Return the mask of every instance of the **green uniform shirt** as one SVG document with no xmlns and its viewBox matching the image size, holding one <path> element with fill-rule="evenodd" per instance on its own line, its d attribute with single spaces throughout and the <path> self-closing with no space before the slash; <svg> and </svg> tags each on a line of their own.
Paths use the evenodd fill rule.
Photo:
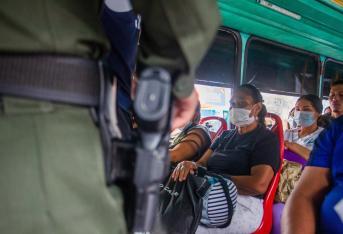
<svg viewBox="0 0 343 234">
<path fill-rule="evenodd" d="M 0 6 L 0 53 L 54 53 L 79 56 L 99 59 L 109 47 L 100 25 L 99 16 L 102 0 L 2 0 Z M 176 80 L 173 91 L 174 95 L 180 98 L 186 97 L 192 92 L 195 69 L 205 53 L 216 31 L 219 20 L 216 1 L 212 0 L 173 0 L 169 1 L 151 0 L 133 1 L 135 10 L 143 16 L 143 31 L 141 41 L 141 48 L 138 58 L 138 67 L 143 68 L 153 66 L 161 66 L 169 70 Z"/>
<path fill-rule="evenodd" d="M 0 6 L 0 53 L 55 53 L 79 56 L 93 58 L 99 58 L 108 47 L 107 41 L 101 29 L 99 17 L 102 1 L 100 0 L 2 0 Z"/>
</svg>

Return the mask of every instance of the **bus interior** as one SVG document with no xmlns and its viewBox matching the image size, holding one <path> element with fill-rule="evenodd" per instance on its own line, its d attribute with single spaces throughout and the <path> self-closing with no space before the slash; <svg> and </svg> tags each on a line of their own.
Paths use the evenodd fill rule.
<svg viewBox="0 0 343 234">
<path fill-rule="evenodd" d="M 275 0 L 243 0 L 237 1 L 219 0 L 218 4 L 222 18 L 222 25 L 218 31 L 214 41 L 196 72 L 196 88 L 200 96 L 202 123 L 208 127 L 214 136 L 223 131 L 222 126 L 230 128 L 229 101 L 234 88 L 245 83 L 253 84 L 262 92 L 264 103 L 273 120 L 265 119 L 268 126 L 279 124 L 278 134 L 280 142 L 283 146 L 282 127 L 285 131 L 289 113 L 300 96 L 306 94 L 316 94 L 321 98 L 324 109 L 329 106 L 330 83 L 334 80 L 343 79 L 343 0 L 318 0 L 314 1 L 304 0 L 291 1 Z M 275 190 L 278 183 L 279 173 L 274 179 L 265 198 L 263 221 L 255 233 L 280 233 L 280 218 L 283 206 L 273 203 Z"/>
<path fill-rule="evenodd" d="M 343 2 L 326 0 L 309 1 L 305 0 L 290 1 L 274 0 L 267 1 L 261 0 L 243 0 L 239 1 L 219 0 L 218 4 L 222 18 L 222 24 L 212 45 L 196 73 L 196 88 L 200 96 L 202 117 L 214 116 L 223 117 L 229 124 L 229 100 L 233 88 L 244 83 L 249 83 L 254 85 L 262 91 L 267 110 L 280 116 L 285 126 L 289 112 L 294 105 L 298 97 L 304 94 L 316 94 L 322 98 L 324 108 L 329 105 L 327 101 L 331 80 L 343 78 Z"/>
</svg>

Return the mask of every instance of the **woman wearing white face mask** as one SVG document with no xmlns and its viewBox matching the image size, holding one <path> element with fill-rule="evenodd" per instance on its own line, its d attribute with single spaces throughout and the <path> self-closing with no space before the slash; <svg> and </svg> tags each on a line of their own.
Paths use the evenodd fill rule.
<svg viewBox="0 0 343 234">
<path fill-rule="evenodd" d="M 308 160 L 310 153 L 313 148 L 314 142 L 320 133 L 324 129 L 317 125 L 318 118 L 320 117 L 323 108 L 322 103 L 319 97 L 312 94 L 308 94 L 300 97 L 297 101 L 295 106 L 294 119 L 297 124 L 298 128 L 294 129 L 286 130 L 285 135 L 285 147 L 290 150 L 296 153 L 305 159 Z"/>
<path fill-rule="evenodd" d="M 222 175 L 228 179 L 228 184 L 233 182 L 238 191 L 237 201 L 232 202 L 236 205 L 230 225 L 225 228 L 212 228 L 215 226 L 220 226 L 220 221 L 225 220 L 225 213 L 228 209 L 222 202 L 226 200 L 220 192 L 212 187 L 205 196 L 204 201 L 204 205 L 201 220 L 201 224 L 197 230 L 196 234 L 209 233 L 252 233 L 257 229 L 261 222 L 263 214 L 263 196 L 266 191 L 274 175 L 278 171 L 280 164 L 279 145 L 277 137 L 265 127 L 264 119 L 267 112 L 260 93 L 256 87 L 248 84 L 239 87 L 234 91 L 231 99 L 230 120 L 237 128 L 226 131 L 218 138 L 214 142 L 198 162 L 184 161 L 178 164 L 173 173 L 172 177 L 176 180 L 182 181 L 186 179 L 189 173 L 195 173 L 198 166 L 208 167 L 206 170 Z"/>
</svg>

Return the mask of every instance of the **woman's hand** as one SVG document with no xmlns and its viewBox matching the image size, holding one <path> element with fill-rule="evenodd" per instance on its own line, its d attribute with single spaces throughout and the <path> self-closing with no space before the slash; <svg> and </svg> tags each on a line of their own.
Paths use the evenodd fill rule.
<svg viewBox="0 0 343 234">
<path fill-rule="evenodd" d="M 294 151 L 294 147 L 299 144 L 292 142 L 288 141 L 284 141 L 284 145 L 285 149 L 287 149 L 293 151 Z"/>
<path fill-rule="evenodd" d="M 291 148 L 292 142 L 286 141 L 284 141 L 284 145 L 286 149 L 287 149 Z"/>
<path fill-rule="evenodd" d="M 311 150 L 303 146 L 293 142 L 285 141 L 284 143 L 285 149 L 287 149 L 297 154 L 301 157 L 305 159 L 306 160 L 308 160 L 310 156 Z"/>
<path fill-rule="evenodd" d="M 189 173 L 194 174 L 197 169 L 197 166 L 195 162 L 189 161 L 181 161 L 174 170 L 172 174 L 172 179 L 175 181 L 179 180 L 181 182 L 187 179 L 187 177 Z"/>
</svg>

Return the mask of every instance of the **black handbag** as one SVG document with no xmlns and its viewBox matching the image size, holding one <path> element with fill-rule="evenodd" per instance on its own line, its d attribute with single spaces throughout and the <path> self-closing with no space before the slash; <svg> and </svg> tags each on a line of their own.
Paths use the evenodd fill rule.
<svg viewBox="0 0 343 234">
<path fill-rule="evenodd" d="M 195 232 L 200 222 L 202 207 L 202 198 L 206 193 L 210 185 L 206 178 L 190 174 L 184 182 L 174 181 L 170 176 L 169 179 L 162 188 L 160 194 L 160 201 L 159 212 L 162 225 L 168 234 L 190 234 Z"/>
<path fill-rule="evenodd" d="M 207 175 L 218 178 L 219 182 L 222 184 L 224 192 L 228 202 L 228 206 L 229 210 L 233 211 L 233 207 L 230 195 L 223 177 L 214 173 L 206 172 L 206 169 L 199 167 L 198 170 L 197 175 L 190 174 L 184 182 L 175 181 L 169 177 L 169 178 L 165 184 L 161 186 L 160 199 L 159 214 L 162 226 L 166 230 L 168 234 L 193 234 L 195 233 L 200 222 L 203 206 L 203 198 L 210 187 L 211 186 L 205 177 Z M 230 213 L 229 218 L 225 224 L 219 227 L 220 228 L 227 227 L 231 222 L 233 212 Z"/>
</svg>

